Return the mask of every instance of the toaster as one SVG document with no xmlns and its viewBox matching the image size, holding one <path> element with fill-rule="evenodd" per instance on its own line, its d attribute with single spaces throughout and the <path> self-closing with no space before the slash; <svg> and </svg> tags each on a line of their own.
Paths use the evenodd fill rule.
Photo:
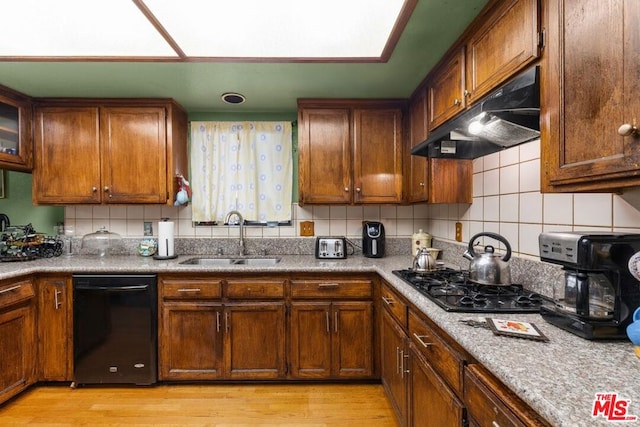
<svg viewBox="0 0 640 427">
<path fill-rule="evenodd" d="M 323 237 L 319 236 L 316 238 L 315 257 L 321 259 L 342 259 L 346 258 L 346 237 Z"/>
</svg>

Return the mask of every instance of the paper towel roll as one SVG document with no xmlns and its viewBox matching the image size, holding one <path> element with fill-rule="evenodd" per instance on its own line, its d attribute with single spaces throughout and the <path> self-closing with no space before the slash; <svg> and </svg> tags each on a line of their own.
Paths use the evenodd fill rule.
<svg viewBox="0 0 640 427">
<path fill-rule="evenodd" d="M 174 222 L 168 221 L 163 221 L 158 223 L 158 256 L 163 257 L 169 257 L 174 256 Z"/>
</svg>

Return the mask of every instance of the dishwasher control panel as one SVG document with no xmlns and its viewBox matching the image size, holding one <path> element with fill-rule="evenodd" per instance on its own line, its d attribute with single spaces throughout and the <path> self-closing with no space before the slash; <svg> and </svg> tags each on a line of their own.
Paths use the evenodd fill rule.
<svg viewBox="0 0 640 427">
<path fill-rule="evenodd" d="M 346 237 L 322 237 L 318 236 L 316 240 L 315 254 L 316 258 L 325 259 L 342 259 L 346 258 Z"/>
</svg>

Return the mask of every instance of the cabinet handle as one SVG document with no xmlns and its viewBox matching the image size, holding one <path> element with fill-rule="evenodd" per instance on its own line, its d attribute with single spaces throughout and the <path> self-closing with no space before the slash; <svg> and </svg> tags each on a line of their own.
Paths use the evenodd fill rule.
<svg viewBox="0 0 640 427">
<path fill-rule="evenodd" d="M 94 186 L 92 188 L 92 192 L 94 193 L 98 191 L 96 190 L 98 190 L 96 186 Z"/>
<path fill-rule="evenodd" d="M 394 300 L 392 298 L 386 297 L 382 297 L 382 300 L 389 306 L 394 304 Z"/>
<path fill-rule="evenodd" d="M 103 188 L 104 192 L 109 192 L 110 188 L 108 186 L 104 186 Z"/>
<path fill-rule="evenodd" d="M 404 361 L 404 360 L 409 358 L 409 355 L 405 353 L 405 351 L 404 350 L 400 350 L 400 370 L 401 378 L 404 379 L 404 375 L 405 373 L 409 373 L 409 370 L 405 370 Z"/>
<path fill-rule="evenodd" d="M 637 136 L 639 135 L 639 131 L 634 121 L 634 124 L 630 124 L 626 123 L 622 125 L 618 128 L 618 134 L 622 136 Z"/>
<path fill-rule="evenodd" d="M 219 333 L 220 331 L 220 312 L 218 311 L 216 311 L 216 332 Z"/>
<path fill-rule="evenodd" d="M 2 294 L 10 292 L 16 290 L 18 290 L 23 285 L 16 285 L 2 290 L 0 290 L 0 294 Z"/>
<path fill-rule="evenodd" d="M 419 184 L 420 187 L 425 187 L 425 183 L 421 182 Z"/>
<path fill-rule="evenodd" d="M 401 369 L 400 366 L 400 348 L 398 347 L 396 347 L 396 374 L 400 374 Z"/>
<path fill-rule="evenodd" d="M 492 421 L 492 427 L 499 427 L 501 426 L 497 423 L 499 422 L 494 421 Z"/>
<path fill-rule="evenodd" d="M 319 283 L 318 286 L 319 289 L 334 288 L 336 288 L 340 286 L 340 284 L 338 283 Z"/>
<path fill-rule="evenodd" d="M 427 348 L 432 345 L 434 344 L 432 343 L 425 343 L 427 342 L 423 341 L 423 338 L 428 338 L 428 336 L 420 336 L 415 333 L 413 335 L 418 341 L 418 342 L 426 348 Z"/>
<path fill-rule="evenodd" d="M 349 187 L 344 187 L 344 191 L 347 192 L 349 192 Z"/>
<path fill-rule="evenodd" d="M 329 333 L 330 333 L 330 321 L 329 312 L 327 311 L 325 312 L 326 318 L 326 332 Z"/>
<path fill-rule="evenodd" d="M 357 193 L 360 193 L 361 192 L 361 188 L 359 187 L 357 187 L 356 190 Z"/>
<path fill-rule="evenodd" d="M 338 333 L 338 311 L 334 312 L 334 332 L 337 333 Z"/>
<path fill-rule="evenodd" d="M 463 93 L 464 93 L 464 97 L 469 97 L 471 96 L 471 92 L 469 90 L 465 89 Z"/>
<path fill-rule="evenodd" d="M 229 314 L 228 312 L 225 312 L 225 330 L 228 335 L 230 329 Z"/>
<path fill-rule="evenodd" d="M 456 98 L 453 103 L 456 107 L 457 106 L 461 105 L 462 101 L 460 99 Z"/>
<path fill-rule="evenodd" d="M 178 289 L 178 292 L 187 293 L 197 293 L 201 292 L 201 289 L 199 288 L 182 288 Z"/>
<path fill-rule="evenodd" d="M 60 302 L 59 297 L 62 293 L 63 292 L 59 290 L 55 290 L 54 293 L 54 301 L 55 309 L 57 310 L 61 307 L 62 303 Z"/>
</svg>

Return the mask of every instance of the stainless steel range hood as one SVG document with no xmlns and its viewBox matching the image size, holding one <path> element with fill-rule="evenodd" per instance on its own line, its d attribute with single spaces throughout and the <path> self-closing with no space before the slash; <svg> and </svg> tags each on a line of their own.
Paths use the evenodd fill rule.
<svg viewBox="0 0 640 427">
<path fill-rule="evenodd" d="M 535 66 L 526 71 L 474 104 L 471 108 L 435 129 L 426 140 L 412 149 L 411 154 L 428 157 L 472 159 L 496 152 L 538 138 L 540 134 L 540 108 L 539 67 Z"/>
</svg>

